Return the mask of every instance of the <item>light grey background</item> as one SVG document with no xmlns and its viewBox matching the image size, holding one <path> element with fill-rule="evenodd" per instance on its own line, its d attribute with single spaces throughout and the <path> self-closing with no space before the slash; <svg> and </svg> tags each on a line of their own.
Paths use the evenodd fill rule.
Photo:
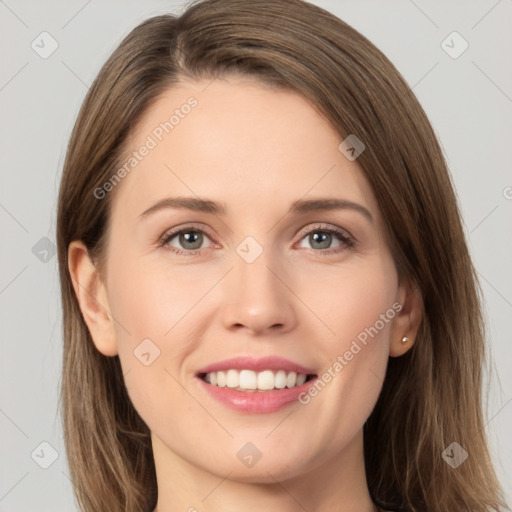
<svg viewBox="0 0 512 512">
<path fill-rule="evenodd" d="M 1 445 L 0 510 L 4 512 L 76 511 L 69 480 L 58 410 L 58 393 L 62 347 L 60 301 L 57 262 L 51 250 L 54 243 L 57 193 L 67 141 L 81 103 L 98 70 L 123 36 L 146 17 L 167 12 L 181 12 L 182 1 L 73 1 L 0 0 L 0 133 L 1 163 L 0 216 L 2 239 L 0 250 L 1 371 L 0 418 Z M 367 36 L 392 60 L 419 97 L 441 141 L 454 178 L 472 254 L 482 282 L 489 327 L 488 346 L 492 367 L 487 428 L 495 464 L 510 506 L 512 502 L 512 373 L 512 273 L 510 268 L 512 249 L 512 71 L 512 0 L 458 0 L 430 2 L 426 0 L 360 1 L 317 1 L 313 2 L 333 12 Z M 46 30 L 58 43 L 58 49 L 45 60 L 31 48 L 31 43 L 42 45 L 40 33 Z M 464 42 L 453 35 L 441 44 L 455 30 L 470 46 L 459 58 L 453 58 L 444 51 L 458 52 Z M 59 456 L 47 470 L 38 465 L 51 462 L 51 449 L 39 443 L 48 441 Z"/>
</svg>

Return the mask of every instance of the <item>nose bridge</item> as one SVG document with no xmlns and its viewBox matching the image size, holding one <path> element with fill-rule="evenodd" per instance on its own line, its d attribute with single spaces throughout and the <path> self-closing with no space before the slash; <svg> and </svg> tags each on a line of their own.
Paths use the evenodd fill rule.
<svg viewBox="0 0 512 512">
<path fill-rule="evenodd" d="M 270 269 L 277 267 L 279 264 L 275 255 L 270 248 L 262 249 L 260 254 L 257 253 L 255 248 L 250 246 L 247 255 L 250 259 L 246 259 L 244 255 L 239 254 L 248 246 L 247 242 L 244 247 L 239 247 L 237 251 L 240 257 L 235 264 L 235 274 L 239 281 L 238 285 L 247 290 L 248 294 L 269 294 L 267 301 L 283 291 L 277 289 L 279 283 Z"/>
<path fill-rule="evenodd" d="M 286 282 L 286 276 L 280 276 L 282 266 L 278 255 L 270 248 L 265 248 L 252 237 L 247 237 L 236 249 L 234 267 L 227 280 L 224 292 L 224 312 L 223 316 L 226 327 L 237 325 L 242 325 L 254 331 L 259 331 L 278 326 L 282 329 L 290 328 L 296 319 L 293 303 L 293 296 L 282 281 Z"/>
</svg>

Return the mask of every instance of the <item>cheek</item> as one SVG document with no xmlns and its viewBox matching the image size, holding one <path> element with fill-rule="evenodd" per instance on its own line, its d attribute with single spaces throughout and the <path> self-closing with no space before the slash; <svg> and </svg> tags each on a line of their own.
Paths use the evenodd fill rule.
<svg viewBox="0 0 512 512">
<path fill-rule="evenodd" d="M 187 328 L 189 320 L 194 318 L 194 313 L 191 308 L 212 284 L 186 272 L 149 264 L 137 254 L 130 255 L 126 247 L 123 252 L 124 258 L 112 258 L 112 264 L 109 270 L 108 297 L 110 309 L 114 319 L 114 324 L 120 360 L 125 378 L 126 388 L 135 407 L 144 420 L 149 419 L 159 410 L 158 414 L 163 420 L 162 400 L 168 404 L 179 404 L 180 410 L 187 405 L 183 391 L 177 381 L 181 379 L 180 370 L 184 359 L 195 345 L 193 341 L 195 337 Z M 161 396 L 164 389 L 167 398 Z M 169 415 L 172 409 L 168 407 Z"/>
<path fill-rule="evenodd" d="M 388 334 L 394 312 L 392 306 L 396 299 L 398 287 L 397 277 L 392 260 L 388 257 L 382 258 L 374 257 L 365 261 L 359 260 L 350 265 L 316 273 L 307 279 L 316 285 L 304 284 L 304 294 L 314 313 L 323 320 L 326 329 L 323 329 L 324 336 L 318 336 L 317 343 L 322 344 L 326 354 L 333 354 L 337 351 L 349 349 L 352 340 L 359 338 L 362 342 L 370 329 L 375 338 L 384 339 Z M 379 333 L 374 331 L 375 326 Z"/>
<path fill-rule="evenodd" d="M 136 343 L 148 338 L 162 341 L 168 338 L 167 334 L 186 314 L 191 304 L 197 301 L 198 295 L 207 284 L 201 285 L 196 276 L 188 272 L 180 271 L 164 265 L 149 262 L 142 255 L 125 250 L 122 257 L 112 257 L 112 264 L 109 270 L 109 303 L 112 314 L 116 320 L 116 331 L 119 335 L 118 340 L 122 346 L 125 342 L 131 344 Z"/>
<path fill-rule="evenodd" d="M 397 290 L 397 276 L 391 259 L 377 259 L 370 265 L 363 265 L 331 274 L 327 280 L 317 276 L 315 292 L 310 297 L 311 303 L 316 305 L 316 313 L 330 329 L 322 328 L 323 336 L 316 336 L 316 353 L 322 354 L 323 374 L 319 376 L 330 390 L 324 394 L 324 400 L 333 402 L 331 407 L 336 408 L 342 402 L 346 411 L 350 410 L 353 418 L 360 417 L 363 422 L 371 411 L 380 391 L 384 377 L 389 354 L 389 340 L 392 323 L 396 315 L 394 307 Z"/>
</svg>

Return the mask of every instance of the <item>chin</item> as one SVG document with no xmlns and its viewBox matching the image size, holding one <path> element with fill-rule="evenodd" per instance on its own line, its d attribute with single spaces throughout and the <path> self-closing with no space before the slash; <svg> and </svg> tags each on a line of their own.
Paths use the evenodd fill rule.
<svg viewBox="0 0 512 512">
<path fill-rule="evenodd" d="M 224 458 L 221 464 L 216 463 L 216 461 L 209 460 L 207 466 L 204 465 L 204 458 L 201 462 L 202 469 L 223 479 L 226 478 L 230 480 L 242 483 L 269 484 L 294 478 L 302 474 L 309 472 L 308 465 L 302 453 L 292 457 L 289 453 L 275 451 L 266 457 L 264 452 L 258 460 L 248 461 L 244 463 L 242 453 L 240 458 L 236 455 L 233 457 Z"/>
</svg>

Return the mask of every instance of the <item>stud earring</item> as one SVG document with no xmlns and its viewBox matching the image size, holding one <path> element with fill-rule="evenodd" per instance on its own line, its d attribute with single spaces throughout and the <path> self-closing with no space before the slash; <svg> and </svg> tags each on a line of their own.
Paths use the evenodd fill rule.
<svg viewBox="0 0 512 512">
<path fill-rule="evenodd" d="M 401 340 L 402 343 L 405 344 L 409 341 L 409 338 L 407 336 L 403 336 Z"/>
</svg>

